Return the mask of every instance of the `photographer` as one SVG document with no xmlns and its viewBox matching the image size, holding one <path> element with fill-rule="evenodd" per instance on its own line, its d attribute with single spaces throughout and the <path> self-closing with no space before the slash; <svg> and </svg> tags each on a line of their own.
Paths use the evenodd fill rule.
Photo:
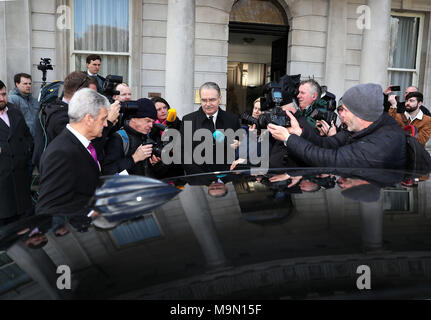
<svg viewBox="0 0 431 320">
<path fill-rule="evenodd" d="M 103 174 L 108 175 L 118 174 L 122 173 L 126 170 L 127 174 L 146 176 L 158 178 L 165 173 L 166 169 L 160 158 L 153 155 L 153 144 L 146 144 L 149 139 L 148 135 L 152 129 L 154 121 L 157 119 L 157 112 L 152 101 L 145 98 L 137 100 L 137 110 L 130 116 L 130 120 L 126 120 L 123 128 L 110 136 L 105 148 L 105 158 L 102 167 Z"/>
<path fill-rule="evenodd" d="M 129 86 L 125 83 L 120 83 L 115 86 L 114 91 L 115 91 L 120 94 L 117 94 L 112 96 L 113 100 L 121 102 L 127 101 L 131 101 L 132 100 L 131 95 L 131 91 Z"/>
</svg>

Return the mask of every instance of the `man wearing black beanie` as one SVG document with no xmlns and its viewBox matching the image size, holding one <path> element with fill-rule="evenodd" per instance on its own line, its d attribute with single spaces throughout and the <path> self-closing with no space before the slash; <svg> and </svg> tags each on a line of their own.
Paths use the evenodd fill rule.
<svg viewBox="0 0 431 320">
<path fill-rule="evenodd" d="M 288 152 L 308 165 L 316 167 L 363 168 L 405 169 L 407 160 L 406 141 L 406 135 L 393 118 L 383 112 L 383 98 L 381 85 L 368 83 L 355 86 L 347 90 L 342 97 L 342 104 L 337 108 L 341 121 L 347 126 L 347 130 L 342 131 L 331 137 L 320 137 L 310 134 L 308 127 L 300 128 L 298 122 L 291 114 L 287 112 L 291 120 L 291 128 L 286 128 L 270 124 L 268 128 L 274 138 L 284 142 Z"/>
<path fill-rule="evenodd" d="M 164 173 L 166 169 L 163 165 L 160 158 L 152 154 L 152 144 L 146 144 L 150 132 L 157 117 L 157 112 L 153 102 L 145 98 L 137 100 L 138 106 L 137 111 L 133 113 L 130 120 L 126 120 L 123 128 L 111 136 L 106 145 L 105 150 L 105 158 L 102 167 L 102 171 L 104 175 L 123 174 L 129 174 L 153 177 L 156 178 Z"/>
</svg>

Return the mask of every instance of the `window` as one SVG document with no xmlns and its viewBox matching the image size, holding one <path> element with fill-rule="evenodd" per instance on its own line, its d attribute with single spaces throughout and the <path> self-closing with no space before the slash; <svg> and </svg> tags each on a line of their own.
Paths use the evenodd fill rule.
<svg viewBox="0 0 431 320">
<path fill-rule="evenodd" d="M 391 17 L 390 36 L 389 66 L 388 70 L 390 83 L 393 85 L 400 85 L 401 89 L 401 94 L 404 93 L 406 88 L 412 85 L 418 86 L 419 79 L 420 57 L 422 38 L 423 32 L 424 16 L 419 14 L 401 13 L 393 13 Z"/>
<path fill-rule="evenodd" d="M 132 220 L 121 224 L 111 231 L 111 235 L 117 247 L 122 247 L 149 239 L 162 237 L 162 233 L 154 213 L 150 213 L 145 215 L 137 220 Z"/>
<path fill-rule="evenodd" d="M 73 7 L 74 18 L 73 29 L 73 37 L 71 45 L 72 51 L 71 70 L 86 71 L 86 57 L 90 54 L 98 54 L 103 58 L 100 73 L 103 77 L 110 74 L 123 76 L 124 82 L 129 82 L 130 39 L 130 11 L 129 0 L 73 0 Z"/>
<path fill-rule="evenodd" d="M 6 292 L 27 282 L 31 281 L 31 278 L 26 274 L 9 258 L 5 252 L 0 252 L 0 295 Z"/>
<path fill-rule="evenodd" d="M 383 190 L 383 209 L 385 213 L 392 214 L 418 214 L 418 210 L 417 206 L 418 202 L 417 200 L 418 196 L 417 193 L 417 189 L 408 188 L 394 189 L 389 189 Z"/>
</svg>

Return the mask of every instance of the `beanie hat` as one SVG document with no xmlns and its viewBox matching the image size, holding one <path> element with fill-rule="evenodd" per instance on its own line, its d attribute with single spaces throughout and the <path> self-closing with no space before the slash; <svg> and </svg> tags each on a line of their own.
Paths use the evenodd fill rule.
<svg viewBox="0 0 431 320">
<path fill-rule="evenodd" d="M 153 119 L 153 120 L 157 120 L 157 111 L 153 102 L 150 100 L 146 98 L 142 98 L 138 100 L 137 99 L 138 108 L 135 114 L 131 115 L 132 118 L 145 118 L 147 117 Z"/>
<path fill-rule="evenodd" d="M 383 105 L 383 92 L 382 87 L 378 84 L 368 83 L 358 85 L 351 88 L 346 91 L 341 99 L 343 104 L 348 108 L 348 110 L 361 119 L 367 121 L 375 122 L 383 113 L 384 108 Z"/>
</svg>

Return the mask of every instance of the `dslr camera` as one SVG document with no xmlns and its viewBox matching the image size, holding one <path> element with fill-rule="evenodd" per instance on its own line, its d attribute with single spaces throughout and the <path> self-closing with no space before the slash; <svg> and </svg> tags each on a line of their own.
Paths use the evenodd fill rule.
<svg viewBox="0 0 431 320">
<path fill-rule="evenodd" d="M 121 93 L 115 89 L 117 85 L 123 83 L 123 77 L 116 75 L 108 75 L 105 79 L 102 90 L 103 90 L 103 95 L 107 97 L 110 103 L 114 103 L 113 95 L 118 95 Z M 125 101 L 120 103 L 120 107 L 121 119 L 124 120 L 136 113 L 138 109 L 138 105 L 137 101 Z"/>
<path fill-rule="evenodd" d="M 159 123 L 154 123 L 152 128 L 149 134 L 148 135 L 147 141 L 142 145 L 145 145 L 152 144 L 152 152 L 151 156 L 154 155 L 157 157 L 161 157 L 163 152 L 167 152 L 167 150 L 163 150 L 165 146 L 170 142 L 166 141 L 160 141 L 161 131 L 167 130 L 167 126 Z"/>
<path fill-rule="evenodd" d="M 336 125 L 337 118 L 337 114 L 335 113 L 336 107 L 336 96 L 332 93 L 328 91 L 326 86 L 321 86 L 322 92 L 322 94 L 321 99 L 325 101 L 326 103 L 326 107 L 321 107 L 315 106 L 314 109 L 310 115 L 313 119 L 318 120 L 323 120 L 330 125 L 331 125 L 332 120 Z"/>
<path fill-rule="evenodd" d="M 244 113 L 241 118 L 244 123 L 250 125 L 255 124 L 257 129 L 264 129 L 270 123 L 285 127 L 290 127 L 290 119 L 281 107 L 294 101 L 299 92 L 300 75 L 288 76 L 290 75 L 286 75 L 281 78 L 279 83 L 271 82 L 265 85 L 263 89 L 263 97 L 261 97 L 261 109 L 262 113 L 257 120 L 247 113 Z"/>
</svg>

